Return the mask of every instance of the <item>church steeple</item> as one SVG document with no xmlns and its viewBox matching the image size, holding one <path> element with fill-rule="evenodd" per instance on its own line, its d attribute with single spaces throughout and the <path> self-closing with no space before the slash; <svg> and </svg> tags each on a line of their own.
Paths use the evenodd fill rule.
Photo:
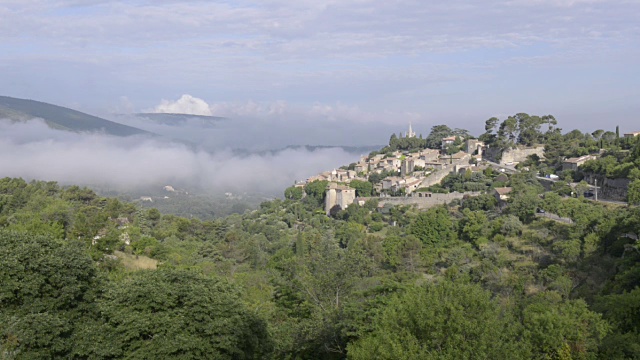
<svg viewBox="0 0 640 360">
<path fill-rule="evenodd" d="M 407 133 L 406 132 L 406 137 L 408 138 L 412 138 L 416 136 L 415 132 L 413 132 L 412 127 L 412 125 L 410 121 L 409 128 L 409 129 Z"/>
</svg>

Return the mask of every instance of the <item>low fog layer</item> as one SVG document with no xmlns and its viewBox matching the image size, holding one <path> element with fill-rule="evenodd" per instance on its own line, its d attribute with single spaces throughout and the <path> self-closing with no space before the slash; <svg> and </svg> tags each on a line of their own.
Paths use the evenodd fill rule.
<svg viewBox="0 0 640 360">
<path fill-rule="evenodd" d="M 171 185 L 217 193 L 224 191 L 258 192 L 269 195 L 281 196 L 283 190 L 297 180 L 301 180 L 320 172 L 357 160 L 360 154 L 350 153 L 338 148 L 312 150 L 295 149 L 239 156 L 227 147 L 239 148 L 243 146 L 232 146 L 234 141 L 229 133 L 220 136 L 228 140 L 216 146 L 216 151 L 209 150 L 214 146 L 189 145 L 159 137 L 132 137 L 122 138 L 103 135 L 70 133 L 51 129 L 40 119 L 24 123 L 13 123 L 0 119 L 0 177 L 18 177 L 59 182 L 63 184 L 95 185 L 125 190 Z M 250 144 L 251 140 L 248 135 L 238 134 L 239 142 Z M 198 131 L 188 127 L 178 131 L 184 131 L 184 137 Z M 195 140 L 207 142 L 205 134 L 202 139 Z M 264 136 L 269 137 L 267 131 Z"/>
</svg>

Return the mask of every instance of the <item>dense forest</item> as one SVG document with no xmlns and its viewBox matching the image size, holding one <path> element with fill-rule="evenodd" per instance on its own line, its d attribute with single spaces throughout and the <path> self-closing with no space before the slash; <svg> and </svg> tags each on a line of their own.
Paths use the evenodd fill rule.
<svg viewBox="0 0 640 360">
<path fill-rule="evenodd" d="M 531 161 L 532 169 L 498 180 L 493 172 L 448 177 L 442 184 L 442 189 L 479 189 L 488 193 L 420 211 L 407 205 L 380 210 L 375 199 L 353 205 L 329 218 L 323 211 L 324 184 L 309 185 L 302 193 L 289 189 L 285 199 L 264 202 L 256 210 L 208 221 L 178 217 L 111 198 L 102 197 L 87 188 L 11 178 L 0 179 L 0 359 L 114 359 L 119 358 L 252 359 L 640 359 L 640 251 L 640 211 L 639 207 L 595 202 L 581 197 L 567 197 L 560 187 L 546 192 L 535 176 L 534 166 L 554 168 L 554 156 L 549 162 Z M 611 139 L 611 156 L 623 152 L 631 165 L 628 174 L 635 178 L 638 167 L 634 144 Z M 509 201 L 501 205 L 488 190 L 497 185 L 513 187 Z M 572 150 L 588 145 L 593 137 L 580 136 Z"/>
</svg>

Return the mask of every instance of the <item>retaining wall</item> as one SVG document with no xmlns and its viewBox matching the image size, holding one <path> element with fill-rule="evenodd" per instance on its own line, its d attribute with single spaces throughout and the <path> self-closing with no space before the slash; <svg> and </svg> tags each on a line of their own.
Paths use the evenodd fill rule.
<svg viewBox="0 0 640 360">
<path fill-rule="evenodd" d="M 433 193 L 431 197 L 399 197 L 379 198 L 379 205 L 391 204 L 395 206 L 398 205 L 414 205 L 421 210 L 439 205 L 447 204 L 456 199 L 461 199 L 465 196 L 477 196 L 481 194 L 481 192 L 467 192 L 463 193 L 453 192 L 455 193 L 443 194 Z"/>
</svg>

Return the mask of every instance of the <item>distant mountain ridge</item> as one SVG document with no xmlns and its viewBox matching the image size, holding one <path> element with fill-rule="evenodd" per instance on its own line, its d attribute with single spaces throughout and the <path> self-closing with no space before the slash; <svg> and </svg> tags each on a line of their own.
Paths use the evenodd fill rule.
<svg viewBox="0 0 640 360">
<path fill-rule="evenodd" d="M 0 119 L 8 119 L 13 121 L 24 122 L 37 118 L 43 119 L 48 126 L 54 129 L 76 132 L 80 132 L 103 133 L 116 136 L 127 136 L 145 134 L 153 134 L 147 131 L 115 122 L 85 113 L 60 106 L 33 100 L 15 98 L 4 96 L 0 96 Z"/>
<path fill-rule="evenodd" d="M 181 125 L 189 121 L 194 121 L 200 124 L 205 126 L 210 127 L 221 121 L 227 119 L 223 117 L 200 115 L 187 114 L 175 113 L 136 113 L 135 116 L 148 119 L 160 124 L 167 125 Z"/>
</svg>

